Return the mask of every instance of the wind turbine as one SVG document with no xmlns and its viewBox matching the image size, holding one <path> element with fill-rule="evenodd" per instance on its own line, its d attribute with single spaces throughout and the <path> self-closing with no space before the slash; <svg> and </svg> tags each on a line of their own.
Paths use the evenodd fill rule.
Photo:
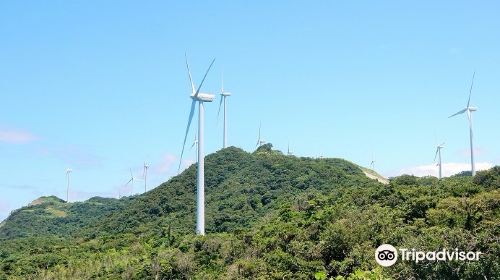
<svg viewBox="0 0 500 280">
<path fill-rule="evenodd" d="M 207 75 L 216 59 L 213 59 L 204 76 L 197 90 L 194 85 L 186 55 L 186 65 L 191 85 L 192 92 L 191 96 L 192 100 L 191 108 L 185 133 L 178 170 L 180 170 L 185 146 L 190 126 L 194 114 L 196 102 L 199 106 L 198 119 L 198 137 L 199 139 L 197 143 L 198 160 L 197 165 L 198 165 L 197 172 L 197 197 L 196 201 L 197 205 L 196 222 L 196 233 L 199 235 L 205 235 L 205 212 L 204 206 L 205 202 L 204 189 L 204 114 L 204 102 L 213 102 L 215 95 L 208 93 L 201 93 L 200 90 Z"/>
<path fill-rule="evenodd" d="M 294 154 L 290 151 L 290 144 L 288 143 L 287 151 L 287 155 L 290 156 Z"/>
<path fill-rule="evenodd" d="M 374 156 L 372 151 L 371 162 L 370 163 L 370 167 L 373 171 L 374 169 L 374 165 L 376 161 L 375 162 Z"/>
<path fill-rule="evenodd" d="M 195 147 L 197 156 L 197 163 L 198 161 L 197 146 L 198 142 L 197 138 L 197 134 L 195 134 L 194 140 L 192 144 L 191 149 L 194 147 Z"/>
<path fill-rule="evenodd" d="M 439 167 L 439 179 L 443 178 L 442 177 L 442 162 L 441 153 L 441 149 L 444 148 L 444 141 L 443 143 L 439 145 L 436 147 L 436 151 L 434 160 L 435 162 L 437 157 L 438 159 L 437 167 L 438 165 Z"/>
<path fill-rule="evenodd" d="M 70 174 L 72 171 L 73 170 L 69 168 L 67 169 L 66 169 L 67 185 L 67 198 L 66 203 L 69 203 L 69 196 L 70 180 Z"/>
<path fill-rule="evenodd" d="M 470 137 L 470 142 L 471 162 L 471 170 L 472 176 L 474 176 L 476 172 L 475 171 L 474 154 L 473 145 L 473 138 L 472 117 L 472 112 L 477 111 L 477 108 L 475 107 L 470 106 L 471 95 L 474 82 L 475 72 L 474 73 L 472 79 L 471 85 L 470 87 L 469 96 L 466 108 L 448 117 L 450 118 L 460 114 L 467 113 L 468 123 L 469 121 Z"/>
<path fill-rule="evenodd" d="M 227 146 L 227 123 L 226 112 L 227 114 L 226 105 L 226 98 L 231 95 L 231 93 L 224 90 L 224 80 L 222 76 L 222 84 L 221 91 L 220 95 L 221 95 L 218 112 L 218 115 L 216 116 L 219 116 L 221 107 L 223 102 L 224 107 L 223 112 L 223 148 L 226 148 Z"/>
<path fill-rule="evenodd" d="M 147 174 L 148 168 L 151 166 L 145 162 L 144 163 L 143 175 L 144 181 L 144 194 L 147 190 Z"/>
<path fill-rule="evenodd" d="M 125 188 L 129 183 L 132 183 L 132 190 L 133 188 L 133 184 L 135 179 L 132 172 L 132 169 L 130 169 L 130 173 L 131 177 L 129 181 L 125 184 Z"/>
<path fill-rule="evenodd" d="M 259 124 L 258 137 L 256 145 L 256 149 L 257 148 L 266 143 L 265 141 L 261 139 L 261 123 Z"/>
</svg>

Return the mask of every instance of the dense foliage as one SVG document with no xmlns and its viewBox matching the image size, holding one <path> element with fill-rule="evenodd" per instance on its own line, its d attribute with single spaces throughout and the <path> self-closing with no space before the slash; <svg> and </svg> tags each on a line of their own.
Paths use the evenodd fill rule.
<svg viewBox="0 0 500 280">
<path fill-rule="evenodd" d="M 0 228 L 0 279 L 283 279 L 409 279 L 496 279 L 500 277 L 500 207 L 500 167 L 479 173 L 475 177 L 459 176 L 438 180 L 432 177 L 420 178 L 406 175 L 394 178 L 387 186 L 367 178 L 358 166 L 341 159 L 315 159 L 286 156 L 266 145 L 251 154 L 232 147 L 206 157 L 207 236 L 194 236 L 195 165 L 146 194 L 117 200 L 95 198 L 85 202 L 68 204 L 52 200 L 23 208 L 14 212 Z M 484 252 L 478 262 L 448 262 L 426 263 L 398 262 L 390 268 L 382 268 L 374 262 L 374 249 L 384 242 L 395 246 L 428 250 L 451 248 Z"/>
</svg>

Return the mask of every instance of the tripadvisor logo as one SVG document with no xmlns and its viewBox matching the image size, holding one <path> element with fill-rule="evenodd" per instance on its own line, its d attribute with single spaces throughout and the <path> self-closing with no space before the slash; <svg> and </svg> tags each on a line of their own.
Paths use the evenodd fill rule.
<svg viewBox="0 0 500 280">
<path fill-rule="evenodd" d="M 481 254 L 481 252 L 465 251 L 459 251 L 457 247 L 453 250 L 444 249 L 437 251 L 421 251 L 414 249 L 399 248 L 399 250 L 389 244 L 382 244 L 375 250 L 375 259 L 378 264 L 385 267 L 392 266 L 398 260 L 398 256 L 403 261 L 413 261 L 416 263 L 423 261 L 478 261 Z"/>
<path fill-rule="evenodd" d="M 375 254 L 375 259 L 378 264 L 385 267 L 391 266 L 396 262 L 398 258 L 398 254 L 396 248 L 389 244 L 382 244 L 376 249 Z"/>
</svg>

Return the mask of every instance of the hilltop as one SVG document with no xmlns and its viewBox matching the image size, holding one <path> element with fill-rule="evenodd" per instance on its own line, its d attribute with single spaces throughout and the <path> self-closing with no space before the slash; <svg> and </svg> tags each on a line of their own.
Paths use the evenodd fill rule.
<svg viewBox="0 0 500 280">
<path fill-rule="evenodd" d="M 66 204 L 54 198 L 15 211 L 0 230 L 0 279 L 283 279 L 287 277 L 294 279 L 381 279 L 394 278 L 435 279 L 494 279 L 500 277 L 500 249 L 498 242 L 500 219 L 500 167 L 480 172 L 474 177 L 453 177 L 442 180 L 432 177 L 421 178 L 405 175 L 394 178 L 386 185 L 369 178 L 359 166 L 342 159 L 317 159 L 288 156 L 272 149 L 270 145 L 264 145 L 252 154 L 231 146 L 206 157 L 206 194 L 207 236 L 194 236 L 195 178 L 195 165 L 145 194 L 119 199 L 92 198 L 84 202 Z M 444 263 L 417 265 L 401 262 L 389 268 L 382 269 L 373 258 L 374 249 L 382 243 L 426 249 L 441 247 L 466 249 L 485 253 L 481 261 L 468 263 Z"/>
<path fill-rule="evenodd" d="M 34 206 L 42 204 L 53 204 L 64 203 L 65 201 L 55 196 L 43 196 L 37 199 L 36 199 L 27 205 L 30 206 Z"/>
<path fill-rule="evenodd" d="M 106 198 L 92 198 L 84 202 L 67 203 L 63 200 L 54 196 L 49 196 L 36 199 L 27 206 L 14 211 L 11 214 L 2 224 L 0 228 L 0 239 L 9 239 L 34 236 L 48 236 L 67 237 L 81 231 L 83 228 L 90 227 L 96 224 L 104 217 L 123 208 L 126 200 L 121 200 Z"/>
</svg>

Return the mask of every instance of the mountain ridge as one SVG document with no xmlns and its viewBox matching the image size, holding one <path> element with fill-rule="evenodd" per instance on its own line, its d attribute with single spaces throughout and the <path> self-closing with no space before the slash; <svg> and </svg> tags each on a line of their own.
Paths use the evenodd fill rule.
<svg viewBox="0 0 500 280">
<path fill-rule="evenodd" d="M 358 166 L 345 160 L 328 158 L 318 159 L 303 157 L 289 156 L 272 149 L 272 144 L 265 144 L 251 154 L 235 147 L 223 149 L 207 156 L 205 166 L 207 226 L 207 231 L 218 232 L 235 230 L 234 223 L 247 225 L 270 209 L 267 204 L 310 188 L 321 192 L 328 191 L 350 180 L 359 181 L 368 184 L 371 180 L 367 178 L 363 180 L 364 173 Z M 28 219 L 21 214 L 35 211 L 44 222 L 57 226 L 64 226 L 63 234 L 73 234 L 77 229 L 70 230 L 68 223 L 79 223 L 79 228 L 92 229 L 98 227 L 110 232 L 124 232 L 125 228 L 139 226 L 145 222 L 154 222 L 161 217 L 163 222 L 171 223 L 175 220 L 182 220 L 185 225 L 177 224 L 187 233 L 194 227 L 195 193 L 196 180 L 195 175 L 196 166 L 194 163 L 180 174 L 146 193 L 119 199 L 94 197 L 82 202 L 67 203 L 54 196 L 38 198 L 27 206 L 13 211 L 14 218 L 10 216 L 5 220 L 7 225 L 17 216 L 23 220 Z M 85 215 L 90 213 L 97 216 L 90 221 L 100 220 L 96 226 L 85 219 L 74 215 L 80 214 Z M 237 202 L 229 204 L 223 203 L 230 195 Z M 239 213 L 237 218 L 227 216 L 226 211 Z M 54 234 L 47 226 L 40 234 Z M 7 229 L 0 230 L 0 238 L 5 238 Z M 36 226 L 41 223 L 32 220 L 26 224 Z M 109 204 L 109 209 L 100 205 L 98 201 Z M 299 176 L 290 176 L 286 173 L 302 174 Z M 45 205 L 51 205 L 51 208 L 42 209 Z M 183 201 L 179 204 L 173 197 Z M 16 236 L 12 231 L 8 236 Z M 180 216 L 180 212 L 187 213 Z M 35 230 L 31 234 L 38 234 Z"/>
</svg>

